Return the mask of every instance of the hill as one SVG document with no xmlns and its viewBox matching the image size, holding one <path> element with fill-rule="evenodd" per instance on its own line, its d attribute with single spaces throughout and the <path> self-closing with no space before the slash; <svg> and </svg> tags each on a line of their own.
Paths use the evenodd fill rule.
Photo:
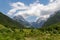
<svg viewBox="0 0 60 40">
<path fill-rule="evenodd" d="M 60 11 L 54 13 L 56 14 L 52 16 L 45 22 L 44 26 L 48 26 L 58 23 L 60 23 Z"/>
<path fill-rule="evenodd" d="M 49 31 L 55 33 L 60 33 L 60 11 L 56 11 L 58 12 L 54 12 L 56 13 L 48 19 L 44 24 L 42 28 L 43 31 Z"/>
<path fill-rule="evenodd" d="M 12 19 L 0 12 L 0 24 L 4 25 L 6 27 L 17 28 L 21 28 L 25 27 L 21 24 Z"/>
</svg>

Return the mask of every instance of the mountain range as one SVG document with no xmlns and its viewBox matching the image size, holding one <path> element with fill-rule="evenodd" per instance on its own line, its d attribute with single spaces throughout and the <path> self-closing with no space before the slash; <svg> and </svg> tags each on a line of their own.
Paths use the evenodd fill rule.
<svg viewBox="0 0 60 40">
<path fill-rule="evenodd" d="M 26 26 L 27 27 L 31 27 L 31 26 L 35 28 L 39 28 L 43 26 L 43 25 L 46 26 L 47 25 L 48 26 L 55 23 L 56 22 L 60 22 L 59 18 L 60 19 L 59 15 L 60 17 L 60 11 L 58 11 L 53 14 L 55 15 L 51 15 L 50 18 L 47 19 L 47 21 L 43 20 L 42 21 L 40 17 L 36 22 L 29 22 L 24 19 L 21 15 L 14 16 L 13 19 Z M 53 22 L 50 22 L 51 21 Z"/>
<path fill-rule="evenodd" d="M 47 21 L 43 20 L 40 20 L 40 18 L 35 22 L 30 22 L 32 23 L 27 22 L 21 15 L 15 16 L 12 18 L 9 17 L 0 12 L 0 24 L 1 24 L 7 27 L 14 27 L 21 28 L 28 27 L 29 28 L 30 27 L 39 28 L 43 26 L 46 27 L 56 24 L 60 23 L 60 11 L 57 11 L 57 13 L 56 11 L 54 15 L 51 15 L 50 19 L 49 17 Z"/>
<path fill-rule="evenodd" d="M 35 28 L 43 27 L 41 26 L 44 24 L 45 20 L 41 20 L 41 18 L 40 18 L 35 22 L 29 22 L 24 19 L 21 15 L 16 15 L 18 16 L 14 16 L 13 19 L 15 20 L 28 27 L 32 27 L 31 26 Z"/>
</svg>

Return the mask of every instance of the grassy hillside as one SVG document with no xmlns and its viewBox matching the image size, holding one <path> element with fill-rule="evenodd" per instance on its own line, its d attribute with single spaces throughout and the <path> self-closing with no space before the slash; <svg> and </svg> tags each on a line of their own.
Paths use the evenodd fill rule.
<svg viewBox="0 0 60 40">
<path fill-rule="evenodd" d="M 24 26 L 23 25 L 19 23 L 14 20 L 13 20 L 7 16 L 3 14 L 0 12 L 0 24 L 4 25 L 6 27 L 11 27 L 16 28 L 14 27 L 19 28 L 23 28 Z"/>
<path fill-rule="evenodd" d="M 44 26 L 48 26 L 58 23 L 60 23 L 60 11 L 59 11 L 55 13 L 56 14 L 52 16 L 46 21 L 48 22 L 45 22 Z"/>
<path fill-rule="evenodd" d="M 54 16 L 51 17 L 47 20 L 42 28 L 43 31 L 47 31 L 55 33 L 59 33 L 60 35 L 60 11 L 56 12 Z"/>
</svg>

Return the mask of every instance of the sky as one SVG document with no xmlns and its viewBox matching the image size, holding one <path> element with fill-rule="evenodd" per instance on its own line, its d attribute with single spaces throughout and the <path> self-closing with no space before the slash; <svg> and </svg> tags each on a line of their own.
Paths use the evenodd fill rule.
<svg viewBox="0 0 60 40">
<path fill-rule="evenodd" d="M 15 16 L 21 15 L 23 18 L 29 22 L 36 22 L 36 20 L 38 20 L 39 18 L 43 18 L 40 20 L 45 20 L 51 16 L 49 15 L 55 14 L 53 13 L 59 10 L 60 10 L 60 0 L 0 0 L 0 12 L 2 12 L 12 18 Z"/>
<path fill-rule="evenodd" d="M 37 0 L 0 0 L 0 11 L 4 13 L 7 13 L 12 7 L 11 8 L 10 3 L 21 2 L 25 4 L 25 5 L 29 5 L 31 3 L 35 2 Z M 44 1 L 40 0 L 39 0 L 41 4 L 42 3 L 46 5 L 48 2 L 48 0 L 42 0 Z"/>
</svg>

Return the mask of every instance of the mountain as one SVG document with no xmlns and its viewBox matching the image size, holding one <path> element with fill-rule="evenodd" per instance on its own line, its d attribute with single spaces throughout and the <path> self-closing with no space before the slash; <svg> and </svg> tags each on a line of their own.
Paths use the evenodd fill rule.
<svg viewBox="0 0 60 40">
<path fill-rule="evenodd" d="M 13 19 L 26 26 L 32 26 L 28 23 L 30 22 L 28 22 L 20 15 L 16 16 L 14 16 Z"/>
<path fill-rule="evenodd" d="M 44 24 L 44 26 L 48 26 L 58 23 L 60 23 L 60 11 L 56 11 L 58 12 L 54 12 L 56 13 L 50 17 Z"/>
<path fill-rule="evenodd" d="M 20 23 L 19 23 L 16 21 L 7 16 L 0 12 L 0 24 L 6 26 L 4 27 L 16 28 L 24 28 L 24 26 Z"/>
<path fill-rule="evenodd" d="M 41 20 L 39 18 L 36 22 L 32 22 L 31 25 L 36 28 L 38 28 L 42 27 L 43 23 L 44 25 L 45 20 Z"/>
<path fill-rule="evenodd" d="M 59 33 L 58 32 L 60 33 L 60 11 L 56 11 L 58 12 L 54 12 L 56 13 L 50 17 L 44 24 L 42 28 L 42 30 L 47 31 L 51 31 L 55 33 Z"/>
<path fill-rule="evenodd" d="M 15 20 L 28 27 L 32 27 L 31 26 L 35 28 L 37 28 L 42 27 L 42 26 L 45 21 L 43 19 L 42 21 L 40 17 L 36 22 L 29 22 L 24 19 L 21 15 L 16 15 L 18 16 L 14 16 L 13 19 Z"/>
<path fill-rule="evenodd" d="M 15 16 L 13 19 L 16 20 L 22 24 L 29 27 L 31 26 L 37 28 L 44 26 L 48 27 L 49 26 L 53 24 L 55 24 L 59 22 L 60 22 L 60 11 L 55 12 L 52 16 L 51 14 L 50 18 L 47 19 L 47 22 L 46 20 L 42 20 L 42 18 L 37 19 L 37 21 L 35 22 L 28 22 L 20 15 Z"/>
</svg>

